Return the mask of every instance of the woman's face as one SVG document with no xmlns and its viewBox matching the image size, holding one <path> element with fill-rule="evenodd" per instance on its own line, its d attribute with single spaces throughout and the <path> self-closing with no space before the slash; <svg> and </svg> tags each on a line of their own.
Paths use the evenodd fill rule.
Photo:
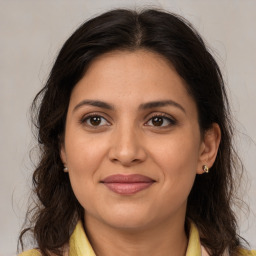
<svg viewBox="0 0 256 256">
<path fill-rule="evenodd" d="M 205 144 L 200 134 L 196 104 L 186 90 L 184 82 L 171 65 L 157 54 L 146 51 L 141 50 L 133 52 L 118 51 L 103 55 L 93 62 L 82 79 L 78 83 L 72 91 L 66 121 L 65 139 L 61 151 L 61 156 L 64 164 L 68 167 L 71 184 L 76 197 L 85 210 L 85 221 L 93 221 L 116 228 L 143 228 L 162 223 L 180 220 L 184 221 L 187 199 L 193 184 L 196 173 L 200 173 L 205 160 L 204 154 Z"/>
</svg>

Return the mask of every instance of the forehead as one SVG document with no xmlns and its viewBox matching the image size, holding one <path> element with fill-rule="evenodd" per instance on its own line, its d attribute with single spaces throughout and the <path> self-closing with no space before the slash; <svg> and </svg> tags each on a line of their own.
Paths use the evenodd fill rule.
<svg viewBox="0 0 256 256">
<path fill-rule="evenodd" d="M 147 101 L 164 100 L 174 100 L 183 102 L 183 104 L 194 104 L 194 100 L 190 96 L 186 88 L 187 87 L 185 82 L 178 74 L 170 62 L 160 55 L 156 53 L 144 50 L 139 50 L 135 51 L 115 51 L 100 56 L 93 61 L 82 78 L 73 89 L 71 97 L 71 103 L 74 101 L 84 100 L 85 98 L 105 101 L 109 101 L 114 104 L 123 104 L 124 102 L 133 104 L 140 104 Z"/>
</svg>

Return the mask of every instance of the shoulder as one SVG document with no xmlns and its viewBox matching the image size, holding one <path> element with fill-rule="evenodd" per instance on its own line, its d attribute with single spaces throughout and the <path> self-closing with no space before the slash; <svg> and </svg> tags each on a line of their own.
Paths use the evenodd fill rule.
<svg viewBox="0 0 256 256">
<path fill-rule="evenodd" d="M 38 250 L 34 249 L 33 249 L 23 252 L 17 256 L 41 256 L 41 254 Z"/>
<path fill-rule="evenodd" d="M 246 256 L 256 256 L 256 250 L 252 250 L 250 251 L 245 249 L 241 249 L 241 251 L 240 249 L 241 255 Z"/>
</svg>

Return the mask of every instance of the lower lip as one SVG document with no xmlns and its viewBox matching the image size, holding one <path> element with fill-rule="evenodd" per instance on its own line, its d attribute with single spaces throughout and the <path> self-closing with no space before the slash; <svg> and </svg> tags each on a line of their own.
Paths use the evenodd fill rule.
<svg viewBox="0 0 256 256">
<path fill-rule="evenodd" d="M 125 195 L 129 195 L 134 194 L 141 191 L 146 189 L 150 187 L 153 183 L 154 182 L 139 182 L 137 183 L 102 183 L 106 186 L 112 191 L 118 194 Z"/>
</svg>

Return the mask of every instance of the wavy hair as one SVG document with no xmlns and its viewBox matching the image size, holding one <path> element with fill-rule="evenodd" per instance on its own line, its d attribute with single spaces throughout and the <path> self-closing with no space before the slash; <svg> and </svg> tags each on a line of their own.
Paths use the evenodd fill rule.
<svg viewBox="0 0 256 256">
<path fill-rule="evenodd" d="M 65 123 L 70 96 L 73 88 L 84 75 L 89 65 L 100 55 L 116 50 L 135 51 L 139 49 L 145 49 L 160 54 L 174 66 L 178 74 L 185 80 L 188 92 L 192 95 L 197 105 L 201 133 L 203 133 L 215 123 L 219 124 L 222 136 L 216 160 L 208 175 L 197 175 L 191 192 L 188 199 L 186 217 L 194 222 L 199 230 L 202 244 L 206 247 L 212 256 L 222 255 L 226 248 L 231 255 L 239 255 L 238 248 L 242 246 L 242 240 L 238 234 L 236 218 L 232 208 L 234 201 L 236 189 L 236 177 L 240 175 L 242 171 L 237 155 L 232 145 L 233 127 L 230 118 L 230 110 L 222 76 L 219 67 L 200 36 L 190 23 L 180 16 L 162 11 L 149 9 L 138 12 L 130 10 L 119 9 L 107 12 L 86 22 L 79 27 L 64 44 L 57 57 L 45 86 L 36 96 L 33 102 L 32 109 L 34 123 L 37 130 L 37 135 L 40 152 L 38 164 L 33 174 L 33 185 L 36 204 L 27 214 L 27 226 L 22 231 L 19 238 L 22 248 L 25 233 L 30 230 L 42 255 L 47 256 L 51 253 L 62 255 L 62 248 L 68 241 L 78 219 L 82 218 L 84 210 L 75 197 L 67 174 L 63 172 L 63 164 L 60 157 L 60 143 L 62 142 L 65 129 Z"/>
</svg>

